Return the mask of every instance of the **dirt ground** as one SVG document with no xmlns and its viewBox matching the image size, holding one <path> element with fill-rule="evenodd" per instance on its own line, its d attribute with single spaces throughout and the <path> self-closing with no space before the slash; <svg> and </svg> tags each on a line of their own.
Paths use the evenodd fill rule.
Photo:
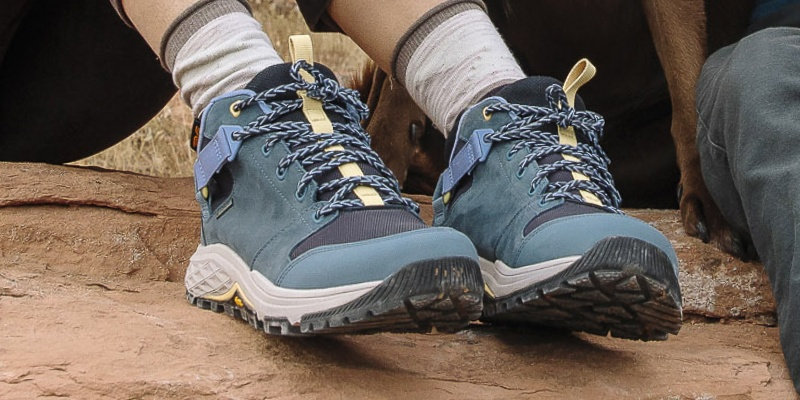
<svg viewBox="0 0 800 400">
<path fill-rule="evenodd" d="M 680 259 L 686 321 L 680 334 L 665 342 L 647 343 L 540 329 L 504 328 L 477 324 L 457 334 L 384 334 L 296 339 L 267 336 L 241 321 L 190 306 L 183 297 L 183 270 L 197 240 L 198 220 L 188 180 L 158 178 L 77 168 L 0 163 L 0 400 L 56 397 L 114 399 L 419 398 L 653 399 L 797 399 L 782 358 L 772 312 L 774 306 L 758 264 L 740 263 L 681 233 L 675 211 L 645 211 L 633 213 L 658 227 L 673 241 Z"/>
<path fill-rule="evenodd" d="M 793 392 L 777 341 L 777 328 L 744 323 L 687 323 L 680 334 L 665 342 L 646 343 L 546 330 L 507 329 L 478 325 L 456 334 L 385 334 L 305 339 L 269 337 L 236 319 L 191 307 L 183 298 L 183 284 L 175 282 L 159 282 L 123 277 L 112 279 L 73 275 L 41 268 L 29 269 L 3 268 L 0 284 L 0 399 L 21 399 L 48 397 L 119 399 L 135 398 L 172 399 L 223 398 L 229 399 L 316 398 L 500 398 L 783 399 L 792 398 Z"/>
</svg>

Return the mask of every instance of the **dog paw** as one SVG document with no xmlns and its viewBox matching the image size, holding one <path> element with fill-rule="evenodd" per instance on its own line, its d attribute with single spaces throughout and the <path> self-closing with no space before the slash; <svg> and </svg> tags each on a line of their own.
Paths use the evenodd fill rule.
<svg viewBox="0 0 800 400">
<path fill-rule="evenodd" d="M 707 243 L 711 242 L 716 245 L 719 249 L 744 261 L 756 260 L 757 256 L 751 239 L 748 235 L 737 232 L 726 222 L 704 185 L 694 190 L 683 190 L 683 183 L 679 188 L 679 195 L 681 218 L 684 229 L 688 235 L 696 237 Z"/>
</svg>

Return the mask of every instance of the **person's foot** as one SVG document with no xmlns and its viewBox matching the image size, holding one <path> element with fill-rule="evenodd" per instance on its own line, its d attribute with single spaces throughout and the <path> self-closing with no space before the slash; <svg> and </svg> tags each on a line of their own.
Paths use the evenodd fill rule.
<svg viewBox="0 0 800 400">
<path fill-rule="evenodd" d="M 440 177 L 434 197 L 435 225 L 453 227 L 469 236 L 477 248 L 486 289 L 482 320 L 499 323 L 511 322 L 544 325 L 632 339 L 661 340 L 679 331 L 682 317 L 677 258 L 668 240 L 658 231 L 642 221 L 626 216 L 618 209 L 620 199 L 607 168 L 608 160 L 599 145 L 603 122 L 599 115 L 586 111 L 580 98 L 575 98 L 576 89 L 592 77 L 594 68 L 583 60 L 570 75 L 564 87 L 553 78 L 531 77 L 508 85 L 464 112 L 454 133 L 453 150 L 448 168 Z"/>
<path fill-rule="evenodd" d="M 268 333 L 293 335 L 384 330 L 400 331 L 457 330 L 480 317 L 483 288 L 475 250 L 467 237 L 451 228 L 428 228 L 418 217 L 416 204 L 400 195 L 398 182 L 368 145 L 369 139 L 358 123 L 368 112 L 355 91 L 340 87 L 327 67 L 299 60 L 295 63 L 272 66 L 255 77 L 246 89 L 217 98 L 203 111 L 195 175 L 197 198 L 202 210 L 202 242 L 190 261 L 185 280 L 188 300 L 198 306 L 243 318 Z"/>
</svg>

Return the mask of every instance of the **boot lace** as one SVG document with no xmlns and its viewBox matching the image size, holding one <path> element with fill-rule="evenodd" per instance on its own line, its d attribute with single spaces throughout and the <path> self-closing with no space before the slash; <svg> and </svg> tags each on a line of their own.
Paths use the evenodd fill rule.
<svg viewBox="0 0 800 400">
<path fill-rule="evenodd" d="M 508 151 L 510 156 L 524 149 L 528 152 L 519 163 L 517 172 L 521 175 L 529 165 L 536 161 L 539 169 L 531 181 L 531 193 L 550 175 L 558 171 L 578 172 L 590 180 L 573 180 L 549 182 L 544 189 L 544 201 L 566 199 L 581 203 L 587 203 L 577 191 L 584 191 L 594 194 L 603 202 L 602 208 L 609 212 L 622 213 L 619 209 L 621 198 L 608 171 L 609 160 L 599 143 L 602 136 L 604 121 L 600 115 L 589 111 L 578 111 L 568 105 L 566 96 L 561 86 L 555 84 L 548 87 L 546 91 L 549 107 L 543 107 L 504 103 L 495 104 L 486 108 L 485 113 L 506 112 L 515 114 L 518 118 L 497 131 L 486 135 L 483 140 L 499 142 L 513 141 L 515 145 Z M 552 132 L 552 125 L 564 128 L 571 126 L 575 128 L 578 141 L 577 146 L 561 144 L 557 133 Z M 546 157 L 555 154 L 574 156 L 578 161 L 564 159 L 549 163 L 538 162 Z"/>
<path fill-rule="evenodd" d="M 361 101 L 357 90 L 342 87 L 333 79 L 327 77 L 304 60 L 299 60 L 292 65 L 290 74 L 294 82 L 278 86 L 256 94 L 234 105 L 234 111 L 240 111 L 264 101 L 268 106 L 267 110 L 239 132 L 231 134 L 234 140 L 243 140 L 257 136 L 266 136 L 263 151 L 267 154 L 277 143 L 285 143 L 291 150 L 289 154 L 281 158 L 276 172 L 279 176 L 284 174 L 293 162 L 298 161 L 305 171 L 297 185 L 296 196 L 302 197 L 312 181 L 319 182 L 316 191 L 317 199 L 322 194 L 332 192 L 332 196 L 315 213 L 316 219 L 340 210 L 366 207 L 360 198 L 350 195 L 357 186 L 371 187 L 379 193 L 385 204 L 400 206 L 418 214 L 419 206 L 412 200 L 401 196 L 399 183 L 392 173 L 370 146 L 370 138 L 360 125 L 360 121 L 368 116 L 368 107 Z M 302 109 L 303 99 L 285 99 L 287 95 L 301 90 L 306 91 L 307 96 L 321 101 L 325 111 L 341 116 L 345 122 L 332 122 L 333 132 L 315 133 L 309 123 L 297 121 L 278 121 L 283 116 Z M 320 177 L 346 163 L 358 163 L 371 166 L 378 174 L 342 177 L 320 182 Z M 299 73 L 303 69 L 315 77 L 313 82 L 306 82 Z M 342 146 L 337 149 L 330 149 L 334 146 Z"/>
</svg>

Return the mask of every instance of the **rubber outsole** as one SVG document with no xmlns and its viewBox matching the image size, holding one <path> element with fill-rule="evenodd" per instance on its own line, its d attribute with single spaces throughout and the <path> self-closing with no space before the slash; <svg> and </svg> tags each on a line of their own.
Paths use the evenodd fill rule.
<svg viewBox="0 0 800 400">
<path fill-rule="evenodd" d="M 230 301 L 220 302 L 194 296 L 187 292 L 188 301 L 200 308 L 226 314 L 245 321 L 255 328 L 268 334 L 300 336 L 326 334 L 392 332 L 429 332 L 433 328 L 442 331 L 455 331 L 465 328 L 470 322 L 479 319 L 482 309 L 483 283 L 477 261 L 467 258 L 450 258 L 446 259 L 423 261 L 408 265 L 365 294 L 348 303 L 323 311 L 304 315 L 298 324 L 291 324 L 288 319 L 259 315 L 234 296 Z"/>
<path fill-rule="evenodd" d="M 654 245 L 634 238 L 624 237 L 612 237 L 602 240 L 566 269 L 553 277 L 501 298 L 493 298 L 487 293 L 484 299 L 484 312 L 481 320 L 497 324 L 529 324 L 547 326 L 622 338 L 647 341 L 654 340 L 665 340 L 668 334 L 678 334 L 682 323 L 681 295 L 677 275 L 667 255 Z"/>
</svg>

